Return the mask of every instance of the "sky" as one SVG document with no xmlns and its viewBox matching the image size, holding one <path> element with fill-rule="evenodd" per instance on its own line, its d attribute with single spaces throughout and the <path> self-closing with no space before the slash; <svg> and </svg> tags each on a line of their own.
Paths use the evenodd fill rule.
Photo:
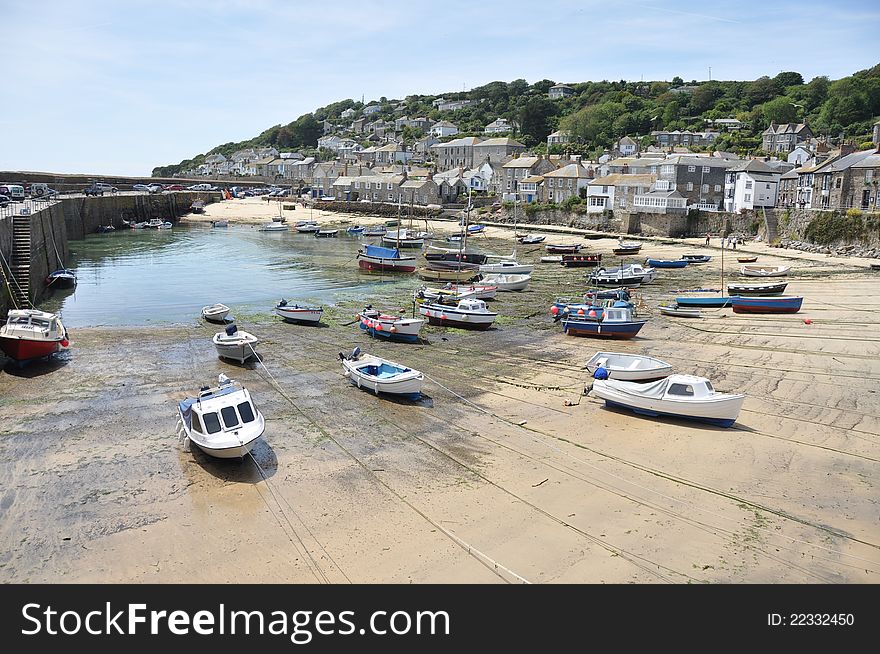
<svg viewBox="0 0 880 654">
<path fill-rule="evenodd" d="M 880 63 L 880 2 L 872 1 L 744 0 L 734 3 L 671 1 L 560 0 L 488 2 L 404 0 L 298 0 L 64 1 L 0 0 L 0 51 L 6 76 L 0 88 L 0 169 L 114 175 L 149 175 L 154 166 L 177 163 L 226 142 L 245 140 L 274 125 L 287 123 L 330 102 L 461 91 L 495 80 L 550 80 L 567 83 L 606 80 L 700 80 L 711 79 L 748 80 L 790 69 L 807 79 L 824 74 L 834 80 Z"/>
</svg>

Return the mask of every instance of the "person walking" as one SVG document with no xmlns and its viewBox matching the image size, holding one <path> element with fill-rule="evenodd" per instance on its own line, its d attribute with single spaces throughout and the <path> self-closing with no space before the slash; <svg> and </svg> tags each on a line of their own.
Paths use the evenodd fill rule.
<svg viewBox="0 0 880 654">
<path fill-rule="evenodd" d="M 737 237 L 735 235 L 731 237 L 731 241 L 732 249 L 735 250 L 736 250 L 737 241 Z"/>
<path fill-rule="evenodd" d="M 711 233 L 707 232 L 705 238 L 705 245 L 707 248 L 710 244 L 710 234 Z"/>
</svg>

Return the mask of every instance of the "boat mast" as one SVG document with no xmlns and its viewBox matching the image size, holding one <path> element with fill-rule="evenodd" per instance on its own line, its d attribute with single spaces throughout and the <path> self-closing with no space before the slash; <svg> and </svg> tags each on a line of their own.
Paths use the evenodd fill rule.
<svg viewBox="0 0 880 654">
<path fill-rule="evenodd" d="M 396 233 L 397 247 L 399 250 L 400 246 L 400 236 L 401 226 L 400 224 L 401 210 L 402 194 L 399 193 L 398 198 L 398 203 L 397 226 Z"/>
<path fill-rule="evenodd" d="M 726 239 L 722 238 L 721 247 L 721 288 L 720 292 L 722 298 L 724 295 L 724 247 Z"/>
<path fill-rule="evenodd" d="M 463 254 L 463 250 L 465 249 L 469 223 L 469 217 L 471 206 L 471 191 L 469 187 L 468 201 L 462 234 L 459 243 L 458 270 L 460 273 Z"/>
</svg>

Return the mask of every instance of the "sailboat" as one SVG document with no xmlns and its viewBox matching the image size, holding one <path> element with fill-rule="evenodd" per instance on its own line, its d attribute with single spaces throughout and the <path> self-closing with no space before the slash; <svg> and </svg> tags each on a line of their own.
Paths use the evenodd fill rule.
<svg viewBox="0 0 880 654">
<path fill-rule="evenodd" d="M 411 229 L 404 228 L 400 224 L 401 203 L 402 195 L 398 196 L 398 215 L 396 229 L 386 232 L 382 239 L 383 245 L 396 248 L 421 248 L 424 244 L 424 238 L 420 238 L 415 236 Z"/>
</svg>

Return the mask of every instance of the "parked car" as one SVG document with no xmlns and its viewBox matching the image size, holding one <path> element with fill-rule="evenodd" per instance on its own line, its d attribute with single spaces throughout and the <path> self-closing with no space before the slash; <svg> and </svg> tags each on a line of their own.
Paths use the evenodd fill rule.
<svg viewBox="0 0 880 654">
<path fill-rule="evenodd" d="M 132 186 L 132 190 L 142 192 L 149 192 L 149 186 L 145 184 L 135 184 Z"/>
<path fill-rule="evenodd" d="M 0 194 L 0 207 L 4 207 L 11 203 L 11 198 L 10 200 L 9 196 Z"/>
<path fill-rule="evenodd" d="M 7 196 L 12 202 L 23 201 L 25 198 L 25 191 L 23 185 L 11 184 L 0 184 L 0 194 Z"/>
<path fill-rule="evenodd" d="M 165 187 L 164 190 L 169 191 L 180 191 L 185 190 L 185 186 L 178 184 L 174 184 Z"/>
<path fill-rule="evenodd" d="M 152 183 L 147 186 L 147 190 L 151 193 L 158 193 L 164 191 L 164 185 L 157 183 Z"/>
<path fill-rule="evenodd" d="M 119 189 L 109 184 L 98 182 L 93 182 L 90 186 L 84 189 L 83 193 L 88 196 L 93 196 L 104 195 L 104 193 L 117 193 Z"/>
<path fill-rule="evenodd" d="M 189 186 L 187 190 L 198 191 L 211 191 L 211 185 L 206 183 L 201 184 L 197 184 Z"/>
<path fill-rule="evenodd" d="M 50 188 L 46 183 L 32 183 L 27 191 L 32 199 L 48 199 L 58 195 L 58 191 Z"/>
</svg>

